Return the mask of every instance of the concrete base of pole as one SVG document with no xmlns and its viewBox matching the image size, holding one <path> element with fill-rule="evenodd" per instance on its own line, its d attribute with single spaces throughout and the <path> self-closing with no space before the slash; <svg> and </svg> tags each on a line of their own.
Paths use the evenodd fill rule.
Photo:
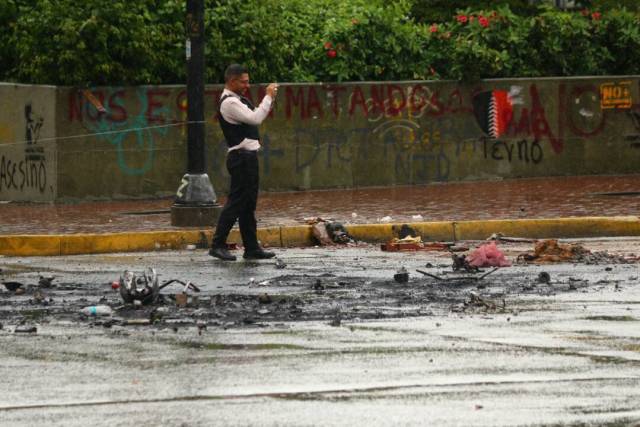
<svg viewBox="0 0 640 427">
<path fill-rule="evenodd" d="M 221 205 L 203 206 L 191 206 L 175 204 L 171 207 L 171 225 L 180 227 L 197 226 L 216 226 L 222 207 Z"/>
<path fill-rule="evenodd" d="M 216 224 L 222 207 L 217 203 L 216 196 L 209 178 L 207 174 L 184 174 L 181 184 L 176 194 L 176 199 L 174 204 L 171 209 L 171 224 L 174 226 L 212 226 Z"/>
</svg>

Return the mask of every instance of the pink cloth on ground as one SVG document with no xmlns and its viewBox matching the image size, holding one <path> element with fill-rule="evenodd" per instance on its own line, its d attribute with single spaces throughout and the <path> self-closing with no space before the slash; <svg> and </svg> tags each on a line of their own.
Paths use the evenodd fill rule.
<svg viewBox="0 0 640 427">
<path fill-rule="evenodd" d="M 499 250 L 495 242 L 484 244 L 473 251 L 466 258 L 471 266 L 478 267 L 506 267 L 511 266 L 511 262 L 506 259 L 504 254 Z"/>
</svg>

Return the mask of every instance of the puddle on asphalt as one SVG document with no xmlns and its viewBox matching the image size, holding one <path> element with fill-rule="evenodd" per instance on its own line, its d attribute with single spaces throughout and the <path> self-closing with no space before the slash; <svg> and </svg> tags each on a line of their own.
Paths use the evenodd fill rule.
<svg viewBox="0 0 640 427">
<path fill-rule="evenodd" d="M 585 320 L 600 321 L 606 321 L 625 322 L 629 322 L 640 321 L 640 319 L 630 316 L 612 316 L 603 315 L 599 316 L 590 316 L 584 317 Z"/>
<path fill-rule="evenodd" d="M 174 342 L 174 344 L 180 347 L 182 347 L 203 350 L 245 350 L 249 351 L 292 350 L 312 350 L 312 348 L 292 344 L 272 343 L 250 344 L 233 344 L 213 342 L 180 341 L 179 341 Z"/>
</svg>

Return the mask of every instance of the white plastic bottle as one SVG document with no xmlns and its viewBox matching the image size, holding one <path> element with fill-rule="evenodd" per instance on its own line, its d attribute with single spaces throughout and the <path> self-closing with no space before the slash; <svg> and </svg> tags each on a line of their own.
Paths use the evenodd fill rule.
<svg viewBox="0 0 640 427">
<path fill-rule="evenodd" d="M 110 316 L 112 313 L 112 308 L 106 305 L 97 305 L 93 306 L 84 307 L 81 311 L 84 315 L 89 316 Z"/>
</svg>

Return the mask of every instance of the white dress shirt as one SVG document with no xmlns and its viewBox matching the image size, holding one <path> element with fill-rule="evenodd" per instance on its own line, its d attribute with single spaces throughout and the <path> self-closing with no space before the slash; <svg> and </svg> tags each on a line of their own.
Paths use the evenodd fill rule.
<svg viewBox="0 0 640 427">
<path fill-rule="evenodd" d="M 272 103 L 272 97 L 266 94 L 259 106 L 252 111 L 249 107 L 241 102 L 239 95 L 225 88 L 220 98 L 230 95 L 220 106 L 220 113 L 225 120 L 232 124 L 240 124 L 244 123 L 256 126 L 260 125 L 268 115 L 270 111 Z M 229 148 L 228 151 L 240 149 L 251 151 L 257 151 L 260 147 L 259 141 L 254 139 L 245 138 L 241 143 Z"/>
</svg>

